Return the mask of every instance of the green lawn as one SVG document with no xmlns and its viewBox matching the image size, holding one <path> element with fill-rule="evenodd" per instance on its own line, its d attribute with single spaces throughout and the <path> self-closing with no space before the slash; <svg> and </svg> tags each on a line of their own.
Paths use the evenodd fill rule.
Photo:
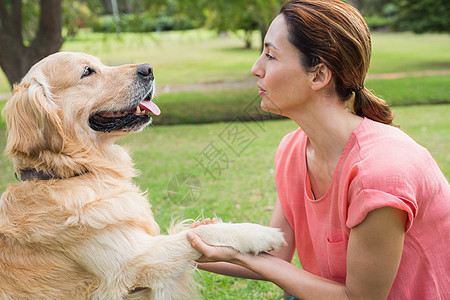
<svg viewBox="0 0 450 300">
<path fill-rule="evenodd" d="M 256 92 L 254 87 L 242 90 L 190 92 L 161 94 L 157 100 L 164 113 L 159 117 L 155 117 L 155 125 L 138 134 L 130 136 L 119 142 L 131 148 L 137 168 L 143 173 L 136 181 L 149 195 L 158 222 L 163 229 L 174 219 L 195 218 L 201 214 L 205 216 L 218 216 L 227 221 L 267 224 L 276 195 L 274 179 L 274 157 L 277 146 L 283 135 L 295 129 L 296 125 L 289 120 L 241 123 L 235 117 L 246 115 L 246 106 L 255 99 Z M 252 78 L 249 70 L 259 54 L 257 41 L 253 50 L 241 49 L 242 42 L 233 36 L 218 38 L 213 33 L 202 30 L 195 30 L 182 33 L 177 32 L 158 34 L 121 34 L 120 41 L 113 35 L 83 33 L 77 40 L 65 42 L 63 51 L 81 51 L 100 56 L 105 64 L 114 65 L 128 63 L 149 62 L 154 65 L 158 84 L 183 84 L 207 82 L 238 81 Z M 371 74 L 391 72 L 450 69 L 450 37 L 446 35 L 423 35 L 374 33 L 373 38 L 373 54 Z M 398 118 L 396 122 L 418 142 L 428 148 L 439 164 L 446 177 L 450 180 L 450 120 L 450 104 L 400 107 L 395 105 L 393 109 Z M 450 76 L 432 76 L 391 80 L 379 79 L 368 80 L 366 86 L 393 105 L 418 104 L 450 102 Z M 206 287 L 202 292 L 202 299 L 280 299 L 282 294 L 277 287 L 269 283 L 236 279 L 203 273 L 200 281 Z M 11 162 L 2 157 L 0 161 L 0 193 L 5 190 L 7 184 L 15 181 Z M 236 122 L 194 125 L 161 126 L 167 115 L 177 122 L 196 121 L 212 121 L 211 116 Z M 189 186 L 175 186 L 174 179 L 187 179 L 189 183 L 197 188 L 193 194 L 184 194 L 190 191 Z M 4 149 L 6 140 L 4 120 L 0 118 L 0 149 Z M 5 78 L 0 71 L 0 93 L 10 91 Z M 245 132 L 245 139 L 238 144 L 233 137 L 236 132 Z M 214 152 L 220 160 L 212 165 L 208 159 Z M 0 101 L 1 109 L 6 101 Z"/>
<path fill-rule="evenodd" d="M 163 124 L 196 123 L 202 123 L 232 120 L 238 116 L 242 119 L 267 116 L 268 115 L 259 108 L 260 97 L 255 97 L 258 89 L 254 86 L 248 88 L 224 90 L 190 91 L 180 92 L 174 92 L 158 96 L 156 100 L 164 113 L 157 120 Z M 450 103 L 450 75 L 443 76 L 410 77 L 394 79 L 371 79 L 366 82 L 366 87 L 373 91 L 374 94 L 384 99 L 392 106 L 423 104 L 433 104 Z M 250 103 L 254 103 L 250 110 L 244 108 Z"/>
<path fill-rule="evenodd" d="M 142 171 L 142 175 L 135 180 L 143 190 L 147 190 L 149 199 L 152 204 L 156 220 L 163 229 L 174 219 L 195 218 L 202 214 L 207 217 L 217 215 L 226 221 L 268 224 L 271 212 L 276 196 L 276 190 L 274 180 L 274 157 L 277 146 L 283 136 L 296 128 L 296 124 L 289 120 L 277 120 L 258 123 L 243 123 L 239 122 L 193 125 L 159 126 L 157 122 L 151 127 L 138 134 L 130 136 L 119 142 L 131 149 L 138 169 Z M 450 104 L 395 107 L 394 112 L 397 116 L 396 122 L 419 143 L 427 147 L 440 165 L 446 177 L 450 180 L 450 154 L 448 150 L 450 144 L 449 127 Z M 228 278 L 222 276 L 203 273 L 200 280 L 205 286 L 201 299 L 278 299 L 282 296 L 280 290 L 270 283 Z M 174 178 L 183 178 L 182 174 L 193 175 L 191 183 L 200 190 L 196 193 L 184 198 L 171 196 L 167 191 L 176 191 L 171 183 Z M 0 163 L 0 191 L 4 190 L 7 184 L 15 181 L 11 162 L 2 159 Z M 217 166 L 209 163 L 212 153 L 220 154 L 215 161 L 221 161 Z M 4 150 L 5 142 L 4 130 L 0 130 L 0 148 Z M 189 191 L 188 186 L 178 189 L 181 193 Z M 236 131 L 240 133 L 239 143 L 234 139 Z"/>
<path fill-rule="evenodd" d="M 63 44 L 62 51 L 79 51 L 88 53 L 98 56 L 108 65 L 149 62 L 154 66 L 158 84 L 184 84 L 208 82 L 238 81 L 251 78 L 250 69 L 259 55 L 259 38 L 255 32 L 254 47 L 250 51 L 242 48 L 243 42 L 233 35 L 226 37 L 219 37 L 212 32 L 203 30 L 192 30 L 181 32 L 169 32 L 145 34 L 139 34 L 127 33 L 122 35 L 94 33 L 83 31 L 74 41 L 68 40 Z M 450 36 L 442 34 L 434 34 L 416 35 L 409 33 L 373 33 L 373 56 L 370 70 L 370 74 L 426 70 L 450 69 Z M 0 71 L 0 93 L 9 92 L 9 86 L 3 73 Z"/>
<path fill-rule="evenodd" d="M 276 198 L 276 190 L 274 180 L 274 157 L 277 146 L 283 135 L 295 129 L 297 125 L 289 120 L 260 123 L 221 123 L 204 125 L 160 126 L 156 125 L 140 134 L 131 136 L 121 143 L 129 145 L 133 151 L 137 166 L 144 173 L 136 182 L 149 190 L 151 202 L 154 206 L 155 216 L 160 225 L 166 225 L 174 218 L 194 218 L 202 213 L 206 217 L 217 215 L 226 221 L 268 224 L 272 207 Z M 417 141 L 428 148 L 440 165 L 447 178 L 450 179 L 450 154 L 448 150 L 450 145 L 449 128 L 450 105 L 395 107 L 394 112 L 397 116 L 396 122 Z M 206 287 L 202 291 L 202 299 L 279 299 L 283 296 L 279 288 L 270 283 L 231 278 L 202 272 L 199 281 Z M 171 180 L 180 173 L 191 174 L 198 178 L 202 191 L 200 198 L 172 199 L 167 194 Z M 238 154 L 227 146 L 228 135 L 234 128 L 239 128 L 237 132 L 244 132 L 248 140 L 248 148 L 238 147 L 242 151 Z M 210 168 L 211 174 L 207 173 L 201 163 L 214 147 L 223 151 L 226 156 L 222 160 L 220 169 Z"/>
<path fill-rule="evenodd" d="M 138 169 L 142 170 L 142 175 L 137 180 L 138 184 L 149 191 L 156 214 L 161 224 L 168 224 L 171 218 L 176 216 L 184 218 L 197 216 L 203 209 L 206 215 L 212 215 L 215 211 L 221 216 L 225 213 L 227 218 L 242 220 L 248 219 L 260 223 L 266 223 L 271 210 L 265 212 L 264 208 L 270 206 L 275 198 L 275 188 L 273 180 L 273 161 L 276 148 L 283 135 L 296 128 L 296 124 L 289 120 L 266 121 L 261 123 L 251 122 L 244 123 L 238 122 L 193 125 L 159 126 L 156 119 L 154 125 L 138 134 L 132 135 L 119 142 L 131 148 Z M 401 107 L 393 107 L 397 117 L 395 121 L 418 142 L 428 148 L 440 165 L 446 177 L 450 180 L 450 154 L 448 150 L 450 141 L 449 128 L 450 103 L 445 105 L 428 105 Z M 200 180 L 202 187 L 202 196 L 195 206 L 172 204 L 167 193 L 169 181 L 180 173 L 192 173 Z M 0 192 L 6 188 L 7 183 L 15 181 L 11 163 L 3 157 L 0 164 Z M 215 149 L 223 151 L 221 170 L 216 168 L 208 173 L 202 165 L 206 165 L 206 155 Z M 246 132 L 246 142 L 235 148 L 230 141 L 233 132 Z M 4 149 L 6 140 L 4 129 L 0 131 L 0 149 Z M 253 210 L 256 204 L 262 210 Z M 228 215 L 232 210 L 233 216 Z"/>
<path fill-rule="evenodd" d="M 257 86 L 253 87 L 223 90 L 187 91 L 179 92 L 163 93 L 157 96 L 155 101 L 160 107 L 163 113 L 156 118 L 157 124 L 188 124 L 207 123 L 225 121 L 231 121 L 238 117 L 242 120 L 252 119 L 269 116 L 259 108 L 260 99 L 257 95 Z M 450 103 L 450 75 L 440 76 L 410 77 L 395 79 L 369 79 L 366 83 L 366 87 L 370 89 L 377 95 L 386 100 L 392 106 L 420 104 L 433 104 Z M 0 118 L 0 129 L 4 129 L 5 125 Z M 0 111 L 4 104 L 5 100 L 0 100 Z M 250 107 L 246 108 L 251 103 Z"/>
<path fill-rule="evenodd" d="M 401 33 L 372 33 L 372 39 L 373 49 L 372 53 L 370 73 L 374 74 L 379 73 L 393 73 L 414 71 L 427 70 L 431 70 L 450 69 L 450 35 L 446 34 L 425 34 Z"/>
<path fill-rule="evenodd" d="M 424 104 L 450 103 L 450 75 L 440 75 L 436 76 L 409 77 L 394 79 L 368 79 L 365 85 L 374 92 L 374 94 L 386 100 L 391 105 L 397 106 L 401 105 Z"/>
</svg>

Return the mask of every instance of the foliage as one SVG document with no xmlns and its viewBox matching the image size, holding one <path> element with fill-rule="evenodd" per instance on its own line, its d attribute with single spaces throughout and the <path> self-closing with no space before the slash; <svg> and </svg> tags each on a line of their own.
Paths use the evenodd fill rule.
<svg viewBox="0 0 450 300">
<path fill-rule="evenodd" d="M 161 15 L 156 17 L 150 17 L 144 13 L 142 14 L 122 14 L 117 22 L 113 15 L 106 15 L 96 18 L 92 27 L 95 32 L 135 32 L 153 32 L 158 31 L 181 30 L 193 29 L 194 26 L 188 18 L 177 18 L 170 16 Z"/>
<path fill-rule="evenodd" d="M 349 3 L 355 7 L 365 16 L 385 16 L 384 11 L 386 6 L 390 4 L 393 1 L 389 0 L 350 0 Z"/>
<path fill-rule="evenodd" d="M 37 29 L 39 25 L 39 12 L 40 14 L 39 1 L 37 0 L 31 0 L 27 1 L 23 1 L 22 6 L 22 25 L 23 41 L 24 45 L 30 46 L 28 45 L 32 42 L 36 35 Z"/>
<path fill-rule="evenodd" d="M 81 1 L 63 0 L 62 3 L 62 23 L 69 38 L 74 38 L 80 28 L 88 27 L 92 25 L 91 21 L 93 18 L 93 14 L 86 2 Z M 22 25 L 23 43 L 28 46 L 29 46 L 36 36 L 38 29 L 40 17 L 40 0 L 21 0 L 22 10 Z"/>
<path fill-rule="evenodd" d="M 62 26 L 61 16 L 62 6 L 60 0 L 40 0 L 38 3 L 36 0 L 22 1 L 5 0 L 0 2 L 0 65 L 8 79 L 11 86 L 15 83 L 19 82 L 24 75 L 37 61 L 46 56 L 59 50 L 63 42 L 61 34 Z M 23 12 L 32 14 L 38 12 L 37 22 L 31 18 L 25 18 Z M 29 29 L 31 23 L 33 28 Z"/>
<path fill-rule="evenodd" d="M 446 0 L 396 0 L 394 1 L 396 8 L 396 20 L 394 24 L 394 27 L 401 30 L 410 30 L 416 33 L 435 32 L 450 33 L 450 1 Z"/>
<path fill-rule="evenodd" d="M 388 28 L 390 27 L 393 21 L 393 19 L 388 17 L 383 17 L 377 16 L 373 15 L 375 16 L 370 16 L 364 17 L 365 20 L 370 30 L 376 30 Z"/>
<path fill-rule="evenodd" d="M 386 28 L 403 31 L 412 31 L 416 33 L 432 32 L 445 33 L 450 32 L 450 1 L 446 0 L 358 0 L 348 1 L 360 10 L 363 15 L 368 22 L 370 29 Z"/>
<path fill-rule="evenodd" d="M 86 2 L 65 0 L 62 3 L 62 8 L 63 12 L 62 14 L 63 26 L 67 33 L 67 37 L 73 39 L 81 28 L 92 27 L 93 13 Z"/>
<path fill-rule="evenodd" d="M 251 48 L 251 31 L 258 30 L 264 36 L 271 22 L 278 12 L 281 6 L 285 2 L 282 0 L 232 0 L 228 1 L 218 0 L 178 0 L 177 2 L 181 10 L 192 17 L 206 16 L 206 24 L 211 28 L 219 32 L 226 31 L 230 31 L 234 32 L 243 31 L 244 35 L 240 36 L 244 39 L 247 48 Z"/>
</svg>

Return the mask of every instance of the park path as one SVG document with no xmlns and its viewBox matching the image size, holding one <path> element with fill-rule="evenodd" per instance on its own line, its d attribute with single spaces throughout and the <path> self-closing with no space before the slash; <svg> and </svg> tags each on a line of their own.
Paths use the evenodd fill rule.
<svg viewBox="0 0 450 300">
<path fill-rule="evenodd" d="M 189 91 L 202 91 L 207 90 L 230 89 L 244 88 L 249 87 L 256 86 L 256 78 L 254 79 L 235 82 L 204 83 L 194 84 L 190 84 L 158 85 L 157 88 L 159 94 L 162 94 L 170 92 Z M 369 74 L 367 79 L 394 79 L 410 77 L 435 76 L 436 75 L 450 75 L 450 69 L 443 70 L 429 70 L 409 72 L 389 73 Z M 0 93 L 0 99 L 4 99 L 9 98 L 10 94 L 8 93 Z"/>
</svg>

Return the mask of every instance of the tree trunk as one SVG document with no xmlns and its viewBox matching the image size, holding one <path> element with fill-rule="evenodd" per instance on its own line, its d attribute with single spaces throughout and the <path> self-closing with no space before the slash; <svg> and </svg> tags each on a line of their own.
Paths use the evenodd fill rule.
<svg viewBox="0 0 450 300">
<path fill-rule="evenodd" d="M 251 49 L 252 47 L 252 42 L 253 30 L 244 30 L 244 35 L 245 49 Z"/>
<path fill-rule="evenodd" d="M 8 11 L 4 0 L 0 2 L 0 16 L 1 20 L 0 31 L 0 64 L 11 86 L 19 82 L 32 66 L 41 59 L 59 50 L 63 42 L 61 33 L 62 27 L 61 4 L 61 0 L 41 0 L 40 5 L 40 18 L 39 27 L 36 35 L 29 47 L 25 46 L 23 42 L 22 27 L 22 1 L 14 0 L 10 2 L 11 11 Z"/>
</svg>

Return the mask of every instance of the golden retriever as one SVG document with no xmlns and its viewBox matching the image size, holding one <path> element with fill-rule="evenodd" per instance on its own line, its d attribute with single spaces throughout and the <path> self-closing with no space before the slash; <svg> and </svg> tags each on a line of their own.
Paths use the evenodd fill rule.
<svg viewBox="0 0 450 300">
<path fill-rule="evenodd" d="M 195 285 L 192 278 L 192 262 L 202 255 L 187 242 L 185 229 L 169 235 L 160 235 L 159 228 L 153 217 L 149 202 L 132 180 L 136 173 L 130 155 L 114 141 L 130 133 L 141 130 L 152 121 L 148 111 L 159 115 L 159 108 L 151 101 L 155 90 L 153 70 L 149 64 L 109 67 L 102 64 L 98 58 L 82 53 L 61 52 L 48 57 L 34 65 L 14 91 L 4 110 L 8 133 L 6 153 L 14 162 L 15 171 L 21 182 L 10 185 L 0 199 L 0 299 L 192 299 L 195 295 Z M 187 229 L 193 231 L 209 244 L 229 246 L 246 253 L 257 253 L 278 248 L 285 243 L 279 230 L 254 224 L 232 224 L 218 223 Z"/>
</svg>

